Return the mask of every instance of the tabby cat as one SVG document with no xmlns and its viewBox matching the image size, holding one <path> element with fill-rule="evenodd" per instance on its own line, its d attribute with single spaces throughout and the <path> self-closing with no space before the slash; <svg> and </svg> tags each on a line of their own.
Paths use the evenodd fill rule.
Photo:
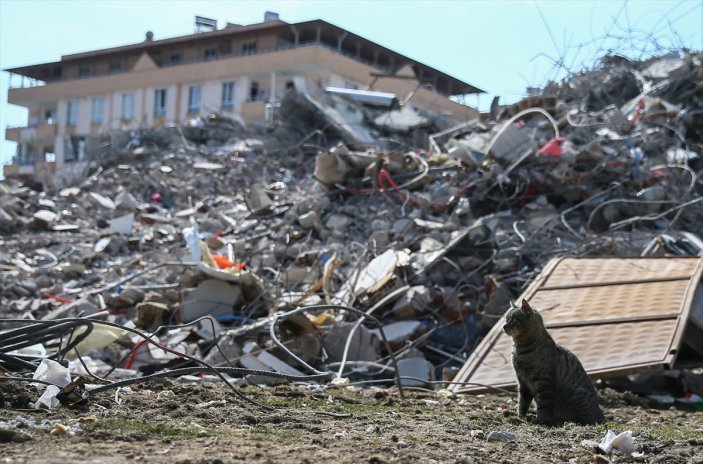
<svg viewBox="0 0 703 464">
<path fill-rule="evenodd" d="M 558 425 L 568 421 L 583 424 L 591 424 L 603 422 L 604 416 L 598 404 L 597 394 L 582 365 L 576 356 L 564 347 L 557 345 L 545 328 L 541 315 L 536 311 L 523 299 L 521 308 L 513 305 L 506 314 L 504 332 L 513 338 L 514 343 L 512 361 L 517 376 L 519 389 L 518 416 L 525 416 L 534 397 L 537 408 L 536 423 L 548 425 Z"/>
</svg>

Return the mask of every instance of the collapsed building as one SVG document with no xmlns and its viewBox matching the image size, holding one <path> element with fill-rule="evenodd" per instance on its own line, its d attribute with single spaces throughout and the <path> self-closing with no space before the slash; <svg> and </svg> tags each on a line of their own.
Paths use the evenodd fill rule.
<svg viewBox="0 0 703 464">
<path fill-rule="evenodd" d="M 546 319 L 567 343 L 577 331 L 583 348 L 591 349 L 589 325 L 598 327 L 599 352 L 588 351 L 587 370 L 594 376 L 676 368 L 671 395 L 703 394 L 701 374 L 688 370 L 702 364 L 703 299 L 700 278 L 703 267 L 703 183 L 702 174 L 703 55 L 685 51 L 640 61 L 608 56 L 591 69 L 549 85 L 539 94 L 454 124 L 423 109 L 396 105 L 391 94 L 330 89 L 316 98 L 295 88 L 285 91 L 272 124 L 256 126 L 219 112 L 194 118 L 197 123 L 151 129 L 114 141 L 105 157 L 86 161 L 88 175 L 68 186 L 34 189 L 14 178 L 0 185 L 0 305 L 2 309 L 0 367 L 28 378 L 47 359 L 61 364 L 72 387 L 72 377 L 97 375 L 122 384 L 207 371 L 232 384 L 278 382 L 282 378 L 318 383 L 375 382 L 429 388 L 448 385 L 463 365 L 458 381 L 490 388 L 510 386 L 512 370 L 483 373 L 481 361 L 504 357 L 505 343 L 495 337 L 511 300 L 537 297 Z M 49 403 L 84 401 L 115 384 L 84 388 L 78 396 L 44 399 Z M 623 343 L 635 326 L 638 340 L 654 340 L 655 356 Z M 626 384 L 644 394 L 655 393 L 651 383 L 632 376 Z M 618 305 L 618 314 L 603 313 L 605 303 Z M 598 300 L 582 297 L 594 287 Z"/>
</svg>

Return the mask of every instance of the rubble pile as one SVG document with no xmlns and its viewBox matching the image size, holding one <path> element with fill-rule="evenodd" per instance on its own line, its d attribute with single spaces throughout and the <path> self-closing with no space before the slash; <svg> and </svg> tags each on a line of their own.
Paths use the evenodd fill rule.
<svg viewBox="0 0 703 464">
<path fill-rule="evenodd" d="M 703 256 L 703 185 L 700 156 L 703 149 L 703 55 L 691 53 L 636 62 L 606 56 L 598 67 L 547 86 L 542 93 L 457 126 L 414 110 L 410 104 L 399 108 L 379 108 L 332 93 L 323 101 L 289 91 L 272 127 L 247 127 L 217 115 L 183 128 L 167 143 L 129 142 L 92 166 L 89 176 L 74 185 L 39 192 L 10 179 L 0 186 L 0 368 L 17 374 L 30 373 L 56 388 L 41 404 L 78 401 L 64 390 L 81 376 L 91 383 L 155 375 L 210 374 L 204 377 L 263 383 L 290 379 L 324 381 L 397 381 L 399 386 L 432 387 L 434 381 L 449 381 L 476 345 L 548 260 L 556 256 L 650 256 L 670 254 Z"/>
</svg>

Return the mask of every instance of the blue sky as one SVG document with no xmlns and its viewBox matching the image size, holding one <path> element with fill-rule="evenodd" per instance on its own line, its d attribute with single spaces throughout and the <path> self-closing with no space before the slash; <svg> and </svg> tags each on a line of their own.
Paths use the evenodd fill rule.
<svg viewBox="0 0 703 464">
<path fill-rule="evenodd" d="M 635 56 L 658 49 L 686 47 L 697 50 L 703 49 L 703 0 L 675 0 L 585 1 L 563 0 L 465 1 L 375 0 L 287 0 L 249 1 L 215 0 L 188 1 L 184 0 L 0 0 L 0 69 L 59 60 L 61 55 L 143 41 L 146 30 L 152 30 L 156 39 L 192 33 L 195 14 L 217 19 L 221 28 L 227 21 L 244 24 L 261 22 L 265 10 L 277 11 L 283 21 L 294 22 L 320 18 L 358 34 L 485 90 L 487 94 L 467 99 L 468 104 L 486 109 L 493 95 L 501 95 L 501 102 L 513 102 L 522 96 L 526 86 L 542 86 L 547 80 L 564 77 L 567 69 L 575 70 L 611 49 Z M 5 126 L 26 126 L 26 110 L 7 103 L 8 73 L 1 72 L 0 80 L 0 163 L 6 162 L 14 153 L 15 145 L 4 140 Z"/>
</svg>

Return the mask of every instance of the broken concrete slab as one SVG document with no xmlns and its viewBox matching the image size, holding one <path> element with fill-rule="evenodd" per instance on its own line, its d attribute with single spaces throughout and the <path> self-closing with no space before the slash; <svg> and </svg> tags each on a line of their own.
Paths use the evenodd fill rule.
<svg viewBox="0 0 703 464">
<path fill-rule="evenodd" d="M 216 318 L 220 316 L 231 316 L 234 312 L 234 308 L 242 303 L 242 292 L 240 287 L 219 279 L 207 279 L 200 284 L 197 288 L 190 290 L 184 292 L 182 305 L 180 311 L 181 320 L 185 322 L 191 322 L 203 316 L 209 315 Z"/>
</svg>

